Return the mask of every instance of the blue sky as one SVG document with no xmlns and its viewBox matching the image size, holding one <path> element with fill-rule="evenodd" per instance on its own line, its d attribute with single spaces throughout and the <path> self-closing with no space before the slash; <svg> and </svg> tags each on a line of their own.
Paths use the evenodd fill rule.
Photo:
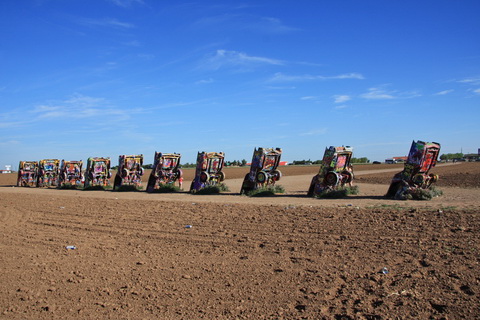
<svg viewBox="0 0 480 320">
<path fill-rule="evenodd" d="M 194 162 L 198 151 L 224 151 L 228 160 L 251 159 L 254 147 L 282 147 L 284 160 L 321 159 L 326 146 L 351 145 L 355 156 L 378 160 L 407 154 L 412 140 L 436 141 L 442 144 L 441 153 L 476 152 L 480 145 L 480 2 L 476 0 L 454 1 L 356 1 L 196 1 L 112 0 L 3 0 L 0 7 L 0 168 L 7 164 L 17 167 L 20 160 L 39 160 L 45 158 L 85 160 L 90 156 L 111 156 L 115 165 L 120 154 L 144 154 L 146 163 L 152 163 L 154 151 L 183 153 L 182 162 Z"/>
</svg>

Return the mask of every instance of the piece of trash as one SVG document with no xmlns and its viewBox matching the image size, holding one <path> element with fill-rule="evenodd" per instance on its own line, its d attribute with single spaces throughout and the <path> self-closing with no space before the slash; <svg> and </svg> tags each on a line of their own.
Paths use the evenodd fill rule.
<svg viewBox="0 0 480 320">
<path fill-rule="evenodd" d="M 345 206 L 354 206 L 352 204 L 348 204 Z"/>
<path fill-rule="evenodd" d="M 438 213 L 442 213 L 444 212 L 440 209 L 439 208 Z"/>
<path fill-rule="evenodd" d="M 61 209 L 62 209 L 66 208 L 63 206 L 58 207 Z"/>
<path fill-rule="evenodd" d="M 388 274 L 389 272 L 389 270 L 385 267 L 383 267 L 380 272 L 380 273 L 384 274 Z"/>
<path fill-rule="evenodd" d="M 189 229 L 193 227 L 192 225 L 186 225 L 185 228 Z"/>
<path fill-rule="evenodd" d="M 72 245 L 71 245 L 64 247 L 68 250 L 73 250 L 77 249 L 76 246 Z"/>
</svg>

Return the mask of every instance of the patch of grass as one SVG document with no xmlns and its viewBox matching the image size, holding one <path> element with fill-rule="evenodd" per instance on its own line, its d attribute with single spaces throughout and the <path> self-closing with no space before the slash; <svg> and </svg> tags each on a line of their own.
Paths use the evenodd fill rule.
<svg viewBox="0 0 480 320">
<path fill-rule="evenodd" d="M 61 185 L 57 188 L 62 189 L 83 189 L 83 186 L 81 185 L 72 184 L 68 183 L 66 183 Z"/>
<path fill-rule="evenodd" d="M 230 191 L 228 187 L 223 183 L 219 183 L 221 184 L 211 185 L 213 186 L 208 186 L 197 191 L 192 194 L 202 195 L 217 194 L 218 194 L 221 192 L 226 192 Z"/>
<path fill-rule="evenodd" d="M 435 197 L 437 197 L 443 195 L 442 191 L 433 187 L 429 189 L 416 189 L 406 195 L 406 199 L 411 200 L 409 199 L 418 200 L 430 200 Z"/>
<path fill-rule="evenodd" d="M 132 191 L 138 191 L 144 189 L 140 186 L 141 187 L 138 187 L 134 185 L 123 185 L 118 188 L 117 188 L 114 190 L 119 192 Z"/>
<path fill-rule="evenodd" d="M 84 187 L 83 190 L 87 191 L 104 190 L 111 190 L 112 188 L 112 186 L 107 186 L 96 185 L 92 186 Z"/>
<path fill-rule="evenodd" d="M 285 193 L 285 190 L 283 186 L 279 185 L 275 185 L 273 186 L 268 186 L 253 190 L 250 191 L 246 193 L 247 196 L 254 197 L 266 197 L 275 196 L 275 194 L 281 193 Z"/>
<path fill-rule="evenodd" d="M 176 186 L 173 184 L 160 184 L 158 189 L 155 189 L 151 192 L 154 193 L 172 193 L 179 192 L 182 190 L 177 186 Z"/>
<path fill-rule="evenodd" d="M 319 198 L 336 199 L 344 198 L 350 195 L 356 195 L 359 193 L 359 189 L 357 185 L 352 187 L 345 187 L 333 190 L 327 190 L 315 197 Z"/>
</svg>

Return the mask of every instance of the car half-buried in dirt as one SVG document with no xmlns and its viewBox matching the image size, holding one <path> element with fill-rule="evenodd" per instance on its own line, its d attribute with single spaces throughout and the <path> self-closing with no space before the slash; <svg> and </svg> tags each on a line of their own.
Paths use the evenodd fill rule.
<svg viewBox="0 0 480 320">
<path fill-rule="evenodd" d="M 222 170 L 224 165 L 224 161 L 225 155 L 223 152 L 198 152 L 197 159 L 195 177 L 191 184 L 190 188 L 190 192 L 194 193 L 202 189 L 210 186 L 214 186 L 219 184 L 225 180 L 225 174 Z"/>
<path fill-rule="evenodd" d="M 144 171 L 143 166 L 143 155 L 119 155 L 119 163 L 117 171 L 114 182 L 113 190 L 131 189 L 133 190 L 141 188 L 141 179 L 143 175 Z"/>
<path fill-rule="evenodd" d="M 82 170 L 83 162 L 81 161 L 68 161 L 62 160 L 60 168 L 59 181 L 59 188 L 71 187 L 72 188 L 81 187 L 83 180 Z"/>
<path fill-rule="evenodd" d="M 351 186 L 353 181 L 353 168 L 350 162 L 353 154 L 353 148 L 347 146 L 337 147 L 331 146 L 325 149 L 325 151 L 322 162 L 320 166 L 319 173 L 313 177 L 307 195 L 310 196 L 320 196 L 323 192 L 332 191 L 344 187 L 347 185 Z"/>
<path fill-rule="evenodd" d="M 437 175 L 429 173 L 430 169 L 436 165 L 437 160 L 440 150 L 440 144 L 435 142 L 424 142 L 419 140 L 417 141 L 413 141 L 410 150 L 407 160 L 404 166 L 404 170 L 394 175 L 393 179 L 387 192 L 386 197 L 402 200 L 407 199 L 409 194 L 411 195 L 420 190 L 425 190 L 430 188 L 438 179 Z"/>
<path fill-rule="evenodd" d="M 167 153 L 155 152 L 154 162 L 147 186 L 147 192 L 154 192 L 159 189 L 164 185 L 169 185 L 173 186 L 178 180 L 180 189 L 182 187 L 183 179 L 183 172 L 179 167 L 180 163 L 181 155 L 176 153 Z"/>
<path fill-rule="evenodd" d="M 37 187 L 47 187 L 58 186 L 59 179 L 60 159 L 45 159 L 39 161 Z"/>
<path fill-rule="evenodd" d="M 251 166 L 249 173 L 245 176 L 240 193 L 244 194 L 263 187 L 272 186 L 282 177 L 281 171 L 277 170 L 281 158 L 282 150 L 281 148 L 264 148 L 260 147 L 254 149 Z"/>
<path fill-rule="evenodd" d="M 30 187 L 36 187 L 37 185 L 38 171 L 38 162 L 34 161 L 20 161 L 19 166 L 17 182 L 17 186 Z"/>
<path fill-rule="evenodd" d="M 110 172 L 111 161 L 109 157 L 90 157 L 87 161 L 87 166 L 85 171 L 84 186 L 85 189 L 94 188 L 101 188 L 99 189 L 109 188 L 110 186 L 111 170 Z"/>
</svg>

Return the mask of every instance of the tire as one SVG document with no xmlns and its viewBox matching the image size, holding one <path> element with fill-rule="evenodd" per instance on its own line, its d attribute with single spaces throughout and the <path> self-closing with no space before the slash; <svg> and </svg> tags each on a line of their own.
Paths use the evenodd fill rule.
<svg viewBox="0 0 480 320">
<path fill-rule="evenodd" d="M 256 178 L 258 183 L 262 183 L 262 184 L 266 182 L 267 180 L 267 174 L 265 172 L 261 171 L 259 173 L 258 171 Z"/>
<path fill-rule="evenodd" d="M 222 171 L 221 171 L 217 174 L 219 174 L 219 181 L 222 182 L 225 180 L 226 176 L 224 172 Z"/>
<path fill-rule="evenodd" d="M 272 172 L 273 178 L 275 181 L 279 181 L 281 179 L 282 175 L 281 171 L 279 170 L 275 170 Z"/>
<path fill-rule="evenodd" d="M 207 172 L 203 171 L 205 172 L 201 172 L 200 175 L 200 181 L 204 183 L 208 181 L 210 179 L 210 175 Z"/>
<path fill-rule="evenodd" d="M 354 177 L 353 173 L 349 171 L 344 171 L 343 170 L 342 175 L 344 178 L 342 182 L 347 184 L 352 182 Z"/>
<path fill-rule="evenodd" d="M 335 186 L 338 184 L 339 180 L 339 179 L 338 175 L 335 172 L 331 171 L 333 172 L 328 172 L 325 176 L 324 180 L 326 185 L 331 186 Z"/>
</svg>

